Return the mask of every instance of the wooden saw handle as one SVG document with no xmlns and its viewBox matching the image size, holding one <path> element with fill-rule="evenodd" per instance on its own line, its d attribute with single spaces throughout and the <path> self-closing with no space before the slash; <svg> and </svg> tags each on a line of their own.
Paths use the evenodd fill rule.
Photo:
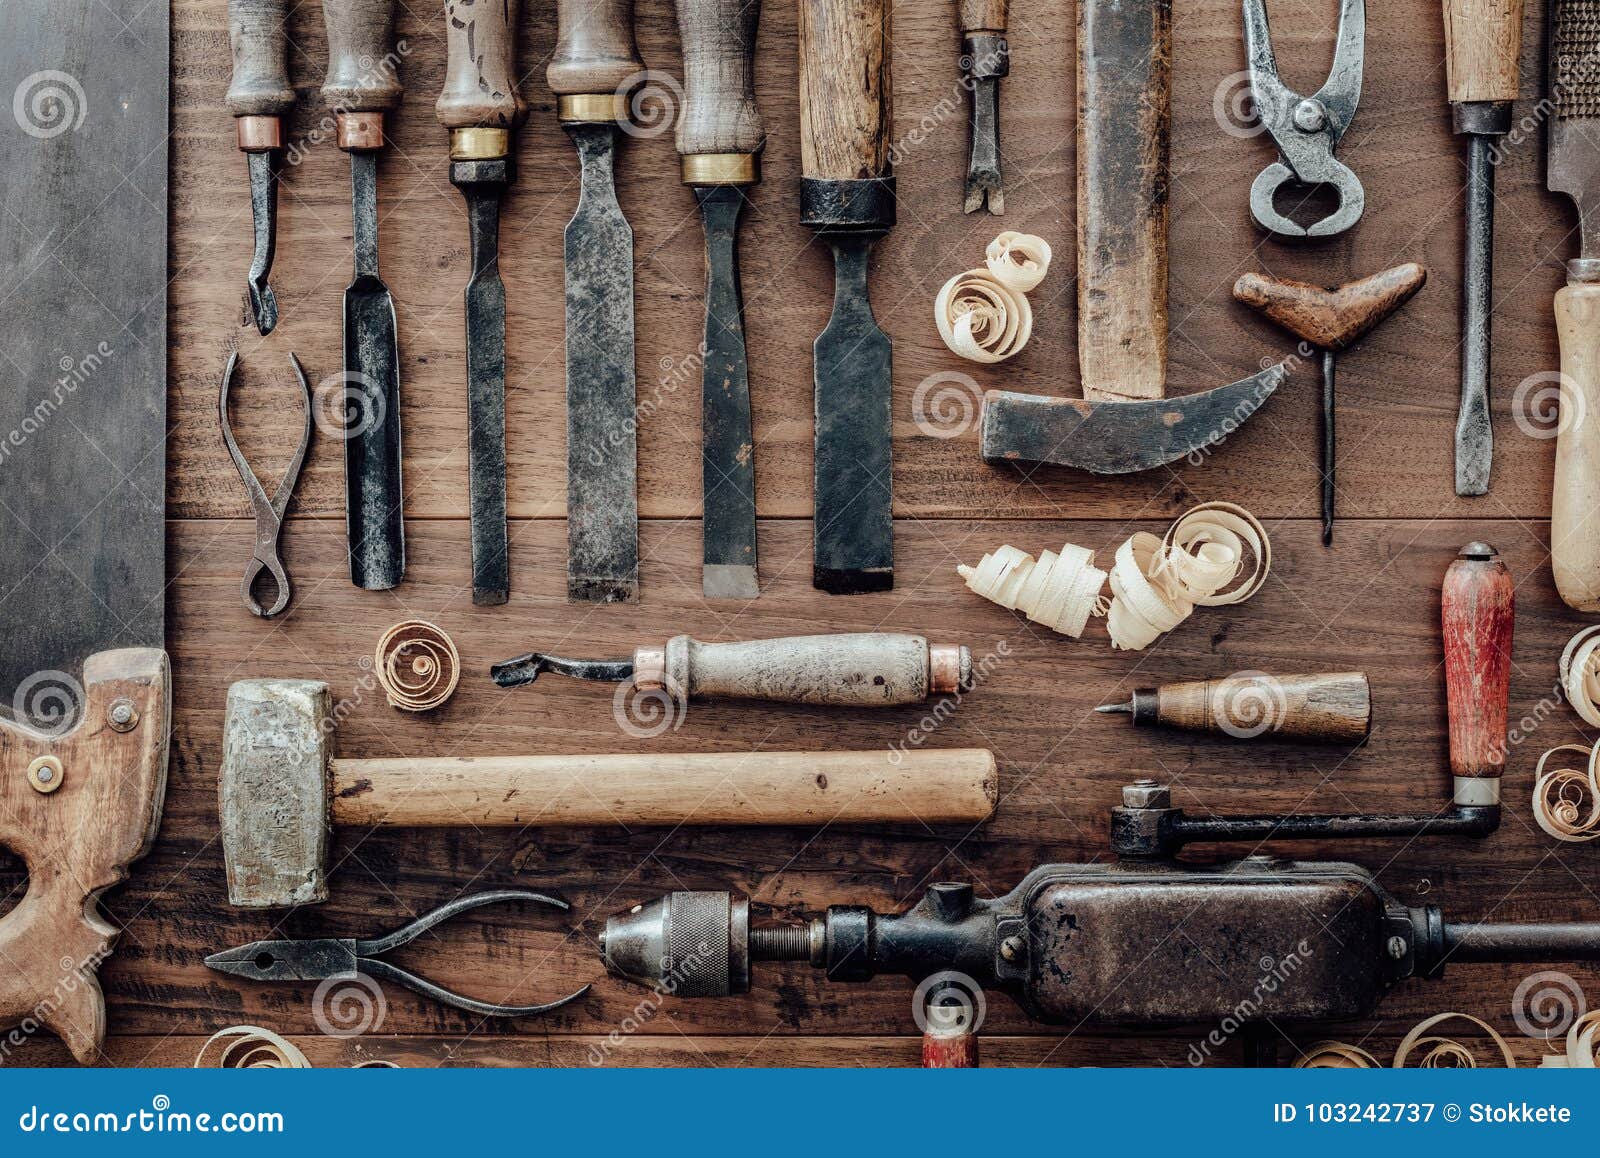
<svg viewBox="0 0 1600 1158">
<path fill-rule="evenodd" d="M 340 113 L 382 112 L 398 106 L 403 93 L 393 46 L 394 0 L 324 0 L 323 6 L 329 53 L 328 67 L 321 93 L 328 107 Z"/>
<path fill-rule="evenodd" d="M 550 89 L 561 97 L 606 94 L 624 98 L 628 87 L 642 80 L 644 65 L 634 41 L 634 0 L 557 0 L 558 42 L 545 76 Z"/>
<path fill-rule="evenodd" d="M 759 0 L 675 0 L 683 52 L 685 93 L 676 135 L 677 152 L 685 156 L 752 155 L 761 151 L 766 137 L 756 101 L 754 85 L 754 53 L 760 13 Z M 690 181 L 690 165 L 685 165 L 685 181 Z"/>
<path fill-rule="evenodd" d="M 991 816 L 998 796 L 994 755 L 984 748 L 861 752 L 640 754 L 418 759 L 332 760 L 331 815 L 335 826 L 449 827 L 598 826 L 760 826 L 829 823 L 972 823 Z"/>
<path fill-rule="evenodd" d="M 1562 600 L 1580 612 L 1600 612 L 1600 524 L 1596 521 L 1597 498 L 1600 494 L 1600 284 L 1570 283 L 1555 294 L 1555 310 L 1561 353 L 1561 369 L 1551 524 L 1551 553 L 1554 581 Z"/>
<path fill-rule="evenodd" d="M 802 174 L 805 178 L 829 180 L 860 180 L 881 178 L 890 175 L 889 143 L 892 121 L 890 14 L 885 0 L 799 0 L 799 81 L 800 85 Z"/>
<path fill-rule="evenodd" d="M 1466 545 L 1448 568 L 1443 583 L 1441 607 L 1447 695 L 1450 760 L 1458 805 L 1498 802 L 1498 784 L 1506 759 L 1510 666 L 1514 621 L 1514 586 L 1509 571 L 1491 546 L 1477 541 Z"/>
<path fill-rule="evenodd" d="M 287 74 L 287 0 L 228 0 L 229 34 L 233 69 L 231 83 L 225 98 L 228 109 L 236 118 L 251 117 L 280 118 L 292 109 L 296 97 Z"/>
<path fill-rule="evenodd" d="M 1079 356 L 1083 395 L 1088 400 L 1160 398 L 1164 395 L 1167 364 L 1168 230 L 1169 143 L 1171 118 L 1171 0 L 1078 0 L 1078 254 Z"/>
<path fill-rule="evenodd" d="M 443 89 L 436 105 L 437 118 L 450 130 L 477 128 L 512 129 L 524 122 L 528 107 L 518 92 L 516 68 L 517 38 L 521 0 L 447 0 L 444 9 L 447 46 L 447 67 Z"/>
<path fill-rule="evenodd" d="M 1452 103 L 1513 101 L 1518 93 L 1523 0 L 1444 0 L 1443 11 L 1446 51 L 1448 99 Z"/>
<path fill-rule="evenodd" d="M 19 856 L 28 870 L 28 889 L 20 903 L 0 920 L 0 1030 L 31 1019 L 60 1036 L 80 1064 L 98 1061 L 105 1031 L 105 1009 L 96 971 L 118 941 L 119 930 L 98 914 L 97 897 L 128 877 L 128 866 L 148 853 L 157 832 L 165 794 L 170 716 L 170 679 L 166 655 L 158 649 L 125 649 L 96 653 L 85 664 L 81 688 L 63 676 L 60 683 L 34 687 L 43 702 L 59 692 L 78 714 L 78 724 L 61 736 L 0 719 L 0 842 Z"/>
</svg>

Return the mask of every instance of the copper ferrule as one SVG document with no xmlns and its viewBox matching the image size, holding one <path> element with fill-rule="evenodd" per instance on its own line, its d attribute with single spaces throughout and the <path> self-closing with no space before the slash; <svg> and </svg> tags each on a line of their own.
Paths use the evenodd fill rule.
<svg viewBox="0 0 1600 1158">
<path fill-rule="evenodd" d="M 972 676 L 970 651 L 967 647 L 958 645 L 930 645 L 928 650 L 929 662 L 929 687 L 931 695 L 949 695 L 970 689 Z"/>
<path fill-rule="evenodd" d="M 707 153 L 703 154 L 686 154 L 681 157 L 681 178 L 683 184 L 691 186 L 739 186 L 755 184 L 759 181 L 759 167 L 756 154 L 747 153 Z"/>
<path fill-rule="evenodd" d="M 664 688 L 666 683 L 666 647 L 642 647 L 635 650 L 633 679 L 635 686 L 642 690 L 659 690 Z"/>
<path fill-rule="evenodd" d="M 240 150 L 248 153 L 274 151 L 283 147 L 282 121 L 280 117 L 267 115 L 247 115 L 236 118 L 237 145 Z"/>
<path fill-rule="evenodd" d="M 510 130 L 503 128 L 477 127 L 452 129 L 451 135 L 450 156 L 452 161 L 498 160 L 510 154 Z"/>
<path fill-rule="evenodd" d="M 380 110 L 340 113 L 337 118 L 337 146 L 345 151 L 374 151 L 382 148 L 384 144 L 384 113 Z"/>
<path fill-rule="evenodd" d="M 600 94 L 583 94 L 561 95 L 558 99 L 557 112 L 558 120 L 565 122 L 597 123 L 610 121 L 628 122 L 627 95 L 614 92 Z"/>
</svg>

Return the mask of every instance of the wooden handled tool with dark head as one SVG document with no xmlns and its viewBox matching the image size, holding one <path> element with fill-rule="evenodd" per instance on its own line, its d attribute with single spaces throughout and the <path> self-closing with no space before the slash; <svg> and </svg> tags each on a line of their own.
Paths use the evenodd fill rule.
<svg viewBox="0 0 1600 1158">
<path fill-rule="evenodd" d="M 758 596 L 754 440 L 736 244 L 739 214 L 748 188 L 759 181 L 759 157 L 766 137 L 754 95 L 754 52 L 760 12 L 759 0 L 677 0 L 676 6 L 684 57 L 685 93 L 676 137 L 683 182 L 692 188 L 704 222 L 707 275 L 702 376 L 703 594 L 708 598 L 754 599 Z"/>
<path fill-rule="evenodd" d="M 1454 803 L 1459 807 L 1496 807 L 1500 801 L 1500 779 L 1505 768 L 1508 738 L 1508 703 L 1514 620 L 1515 586 L 1505 565 L 1493 547 L 1480 541 L 1466 544 L 1449 567 L 1443 581 L 1441 607 L 1448 715 L 1450 768 L 1454 777 Z"/>
<path fill-rule="evenodd" d="M 527 108 L 517 90 L 516 49 L 520 0 L 448 0 L 445 6 L 447 75 L 436 109 L 441 123 L 450 131 L 451 181 L 464 195 L 468 216 L 473 270 L 465 294 L 473 603 L 480 605 L 504 604 L 509 594 L 505 442 L 505 289 L 498 268 L 500 210 L 503 193 L 515 178 L 511 133 L 526 118 Z"/>
<path fill-rule="evenodd" d="M 376 153 L 385 145 L 385 112 L 398 106 L 402 93 L 393 46 L 393 0 L 324 0 L 323 8 L 329 44 L 329 64 L 321 96 L 337 118 L 337 144 L 351 157 L 354 277 L 344 297 L 344 350 L 346 507 L 352 583 L 367 590 L 385 590 L 400 584 L 405 568 L 399 366 L 396 317 L 391 296 L 379 273 Z"/>
<path fill-rule="evenodd" d="M 1360 743 L 1369 734 L 1371 718 L 1370 687 L 1364 672 L 1274 676 L 1263 673 L 1248 673 L 1221 679 L 1177 682 L 1136 689 L 1129 703 L 1102 705 L 1097 712 L 1128 714 L 1134 726 L 1157 726 L 1225 735 L 1240 739 L 1275 738 L 1344 744 Z"/>
<path fill-rule="evenodd" d="M 965 189 L 964 212 L 970 213 L 985 205 L 991 214 L 1004 212 L 998 118 L 998 81 L 1009 73 L 1009 44 L 1006 36 L 1007 0 L 956 0 L 962 41 L 962 82 L 971 92 L 970 154 Z"/>
<path fill-rule="evenodd" d="M 295 94 L 287 75 L 287 0 L 229 0 L 228 13 L 233 76 L 225 101 L 236 120 L 238 146 L 248 157 L 254 232 L 254 251 L 248 278 L 248 297 L 259 332 L 264 336 L 272 332 L 278 321 L 278 308 L 269 280 L 275 249 L 278 184 L 278 173 L 283 151 L 283 118 L 293 107 Z"/>
<path fill-rule="evenodd" d="M 832 317 L 815 344 L 814 586 L 831 593 L 852 594 L 893 588 L 893 540 L 891 450 L 892 367 L 890 338 L 876 324 L 867 290 L 871 246 L 895 224 L 896 202 L 889 152 L 892 111 L 889 9 L 885 0 L 799 0 L 799 66 L 802 158 L 801 219 L 832 248 L 836 280 Z"/>
<path fill-rule="evenodd" d="M 568 599 L 604 603 L 638 599 L 638 539 L 633 234 L 616 198 L 613 159 L 619 123 L 627 123 L 630 91 L 642 81 L 644 68 L 633 39 L 633 0 L 557 0 L 558 42 L 545 76 L 557 99 L 557 116 L 577 149 L 581 172 L 577 207 L 565 230 L 568 487 Z"/>
</svg>

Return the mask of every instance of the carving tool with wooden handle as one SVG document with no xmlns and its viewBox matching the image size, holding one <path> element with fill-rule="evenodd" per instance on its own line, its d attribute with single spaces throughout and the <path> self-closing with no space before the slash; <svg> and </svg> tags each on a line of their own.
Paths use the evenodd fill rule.
<svg viewBox="0 0 1600 1158">
<path fill-rule="evenodd" d="M 958 17 L 962 39 L 962 82 L 971 92 L 970 148 L 964 200 L 965 214 L 985 206 L 990 214 L 1001 214 L 1004 208 L 999 141 L 999 80 L 1009 74 L 1009 43 L 1006 36 L 1007 0 L 957 0 Z"/>
<path fill-rule="evenodd" d="M 1233 288 L 1235 299 L 1256 310 L 1322 352 L 1321 455 L 1321 511 L 1324 545 L 1331 543 L 1336 483 L 1336 441 L 1335 368 L 1336 354 L 1363 337 L 1418 292 L 1426 282 L 1427 270 L 1417 263 L 1408 263 L 1333 289 L 1257 274 L 1242 275 Z"/>
<path fill-rule="evenodd" d="M 1600 612 L 1600 521 L 1596 521 L 1600 491 L 1600 63 L 1600 0 L 1553 0 L 1550 6 L 1547 98 L 1554 110 L 1548 125 L 1548 187 L 1569 196 L 1577 208 L 1581 237 L 1579 257 L 1567 262 L 1567 285 L 1555 294 L 1555 312 L 1561 348 L 1560 396 L 1550 534 L 1554 584 L 1565 603 L 1582 612 Z"/>
<path fill-rule="evenodd" d="M 450 0 L 445 6 L 447 75 L 436 109 L 440 122 L 450 131 L 451 181 L 462 193 L 467 207 L 473 273 L 465 291 L 469 469 L 473 602 L 478 605 L 504 604 L 508 599 L 507 482 L 505 442 L 506 296 L 499 270 L 499 221 L 503 193 L 515 178 L 511 133 L 526 117 L 527 107 L 517 91 L 516 52 L 520 0 Z"/>
<path fill-rule="evenodd" d="M 706 245 L 706 290 L 702 376 L 703 594 L 708 598 L 753 599 L 758 597 L 754 448 L 749 381 L 736 244 L 739 215 L 749 187 L 759 181 L 759 157 L 766 137 L 755 99 L 753 62 L 760 7 L 759 0 L 677 0 L 676 7 L 684 58 L 685 90 L 676 138 L 683 182 L 692 188 L 702 216 Z"/>
<path fill-rule="evenodd" d="M 1486 494 L 1489 486 L 1493 443 L 1489 401 L 1494 203 L 1495 150 L 1498 141 L 1513 127 L 1513 105 L 1518 89 L 1523 0 L 1443 0 L 1448 94 L 1455 132 L 1469 137 L 1463 287 L 1463 358 L 1455 448 L 1456 494 L 1466 496 Z"/>
<path fill-rule="evenodd" d="M 644 75 L 633 32 L 633 0 L 557 0 L 558 42 L 545 76 L 557 99 L 557 116 L 577 149 L 581 172 L 577 207 L 565 230 L 567 423 L 568 457 L 568 598 L 573 601 L 620 602 L 638 599 L 638 539 L 633 234 L 616 198 L 612 161 L 619 125 L 627 122 L 629 93 Z"/>
<path fill-rule="evenodd" d="M 630 660 L 573 660 L 535 652 L 492 666 L 491 675 L 497 685 L 508 688 L 532 682 L 545 670 L 584 680 L 633 683 L 644 688 L 664 688 L 676 698 L 716 697 L 827 705 L 886 706 L 920 703 L 932 696 L 956 694 L 972 686 L 972 661 L 968 648 L 957 645 L 933 645 L 921 636 L 892 633 L 853 633 L 705 644 L 686 635 L 674 636 L 663 646 L 637 648 Z"/>
<path fill-rule="evenodd" d="M 1359 743 L 1369 734 L 1371 718 L 1370 690 L 1367 676 L 1360 672 L 1275 676 L 1264 673 L 1246 673 L 1221 679 L 1174 682 L 1135 690 L 1129 703 L 1101 705 L 1097 713 L 1129 715 L 1133 726 L 1155 726 L 1225 735 L 1241 739 L 1263 737 L 1345 744 Z"/>
<path fill-rule="evenodd" d="M 236 119 L 237 145 L 247 156 L 253 219 L 254 251 L 247 284 L 252 313 L 261 336 L 270 334 L 278 322 L 278 308 L 269 280 L 275 252 L 279 170 L 283 154 L 283 116 L 291 110 L 296 96 L 287 76 L 287 0 L 228 0 L 228 14 L 233 73 L 225 103 Z"/>
<path fill-rule="evenodd" d="M 891 341 L 874 319 L 867 288 L 871 246 L 895 224 L 896 198 L 889 153 L 891 124 L 890 11 L 886 0 L 799 0 L 799 73 L 801 104 L 801 219 L 833 250 L 835 293 L 831 318 L 815 343 L 814 586 L 832 594 L 854 594 L 893 588 L 893 538 L 891 448 Z"/>
<path fill-rule="evenodd" d="M 402 93 L 392 46 L 393 0 L 324 0 L 323 8 L 329 44 L 329 65 L 321 95 L 336 117 L 338 147 L 351 155 L 354 279 L 345 291 L 343 368 L 345 397 L 346 509 L 352 583 L 366 590 L 385 590 L 399 585 L 405 568 L 397 327 L 392 297 L 380 277 L 378 251 L 377 154 L 385 144 L 385 112 L 398 106 Z"/>
</svg>

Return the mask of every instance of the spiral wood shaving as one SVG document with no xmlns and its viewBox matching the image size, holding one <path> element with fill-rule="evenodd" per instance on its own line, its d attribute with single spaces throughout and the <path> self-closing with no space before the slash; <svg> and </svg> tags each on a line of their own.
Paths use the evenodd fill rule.
<svg viewBox="0 0 1600 1158">
<path fill-rule="evenodd" d="M 1549 835 L 1564 842 L 1579 843 L 1600 838 L 1600 751 L 1577 744 L 1563 744 L 1550 749 L 1541 755 L 1535 769 L 1532 805 L 1536 823 Z M 1548 761 L 1562 753 L 1572 753 L 1583 757 L 1584 768 L 1564 767 L 1547 768 Z"/>
<path fill-rule="evenodd" d="M 307 1069 L 314 1068 L 303 1052 L 291 1042 L 275 1032 L 257 1026 L 239 1025 L 223 1029 L 208 1038 L 195 1058 L 192 1068 L 201 1068 L 212 1045 L 224 1042 L 215 1068 L 260 1068 Z M 373 1059 L 359 1063 L 351 1068 L 400 1068 L 397 1064 L 386 1060 Z"/>
<path fill-rule="evenodd" d="M 986 268 L 968 270 L 949 279 L 940 290 L 934 305 L 936 325 L 945 344 L 959 356 L 981 363 L 998 363 L 1021 351 L 1031 336 L 1034 315 L 1026 293 L 1036 287 L 1046 274 L 1051 258 L 1050 246 L 1040 238 L 1008 231 L 999 235 L 986 249 Z"/>
<path fill-rule="evenodd" d="M 1600 653 L 1600 625 L 1593 625 L 1580 631 L 1569 640 L 1560 658 L 1559 664 L 1560 684 L 1564 696 L 1584 721 L 1592 726 L 1600 727 Z"/>
<path fill-rule="evenodd" d="M 1370 1069 L 1383 1068 L 1374 1056 L 1359 1046 L 1333 1041 L 1321 1041 L 1310 1046 L 1292 1063 L 1292 1068 L 1325 1068 Z"/>
<path fill-rule="evenodd" d="M 1058 554 L 1043 551 L 1038 559 L 1008 544 L 984 556 L 976 567 L 961 565 L 956 569 L 972 591 L 1069 637 L 1080 638 L 1090 615 L 1103 615 L 1114 648 L 1139 651 L 1184 621 L 1199 606 L 1222 606 L 1246 601 L 1260 589 L 1271 568 L 1271 546 L 1264 529 L 1249 512 L 1232 503 L 1216 502 L 1197 505 L 1178 519 L 1161 539 L 1144 531 L 1135 534 L 1118 546 L 1110 573 L 1095 567 L 1093 552 L 1068 543 Z M 1247 554 L 1254 559 L 1254 567 L 1242 584 L 1238 581 Z M 1110 599 L 1100 592 L 1109 580 Z"/>
<path fill-rule="evenodd" d="M 1489 1024 L 1469 1014 L 1445 1012 L 1426 1019 L 1412 1028 L 1399 1045 L 1392 1063 L 1392 1068 L 1406 1068 L 1414 1050 L 1424 1050 L 1414 1064 L 1418 1068 L 1478 1068 L 1477 1056 L 1471 1048 L 1455 1040 L 1429 1034 L 1434 1027 L 1452 1019 L 1465 1020 L 1482 1029 L 1498 1049 L 1507 1068 L 1517 1068 L 1515 1057 L 1505 1039 Z M 1359 1046 L 1335 1041 L 1321 1041 L 1308 1047 L 1293 1064 L 1291 1068 L 1346 1068 L 1369 1069 L 1384 1068 L 1374 1055 Z"/>
<path fill-rule="evenodd" d="M 1048 271 L 1052 255 L 1051 246 L 1040 237 L 1005 230 L 986 247 L 986 270 L 1000 283 L 1019 293 L 1029 293 L 1040 284 Z"/>
<path fill-rule="evenodd" d="M 434 624 L 419 619 L 400 623 L 389 629 L 379 641 L 375 656 L 377 678 L 391 704 L 401 710 L 419 712 L 436 708 L 450 698 L 458 683 L 460 666 L 459 655 L 449 636 Z"/>
</svg>

